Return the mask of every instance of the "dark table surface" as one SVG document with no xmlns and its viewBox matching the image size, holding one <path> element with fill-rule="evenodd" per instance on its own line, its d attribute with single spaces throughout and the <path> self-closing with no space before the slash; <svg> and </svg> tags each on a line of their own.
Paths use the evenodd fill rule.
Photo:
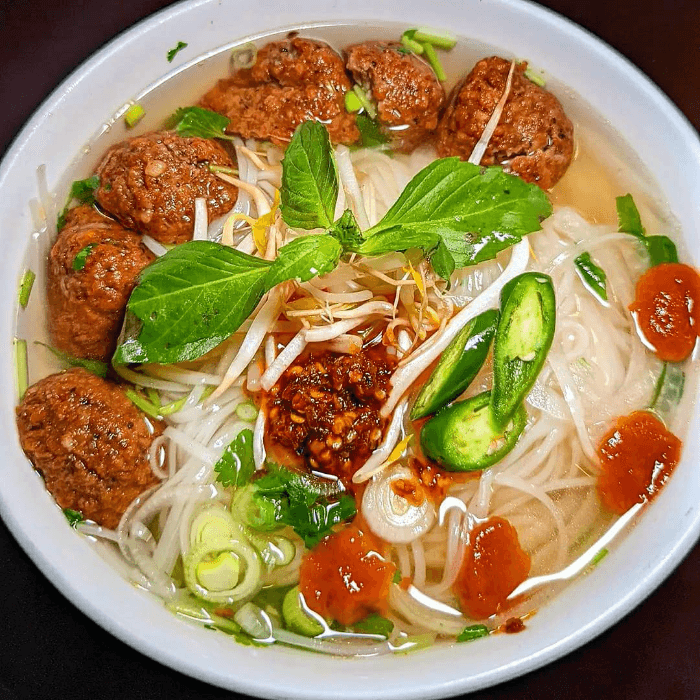
<svg viewBox="0 0 700 700">
<path fill-rule="evenodd" d="M 236 696 L 181 675 L 145 657 L 109 635 L 71 605 L 43 577 L 0 522 L 0 592 L 0 625 L 0 700 L 52 700 L 63 698 L 165 699 L 169 700 L 231 698 Z M 700 620 L 700 547 L 696 547 L 666 582 L 632 613 L 606 633 L 559 661 L 519 679 L 470 696 L 473 700 L 511 698 L 606 698 L 648 700 L 700 698 L 700 647 L 697 630 Z M 38 0 L 0 0 L 0 150 L 1 154 L 42 99 L 82 61 L 125 28 L 171 3 L 160 0 L 66 0 L 54 3 Z M 587 0 L 552 0 L 542 3 L 568 17 L 611 44 L 650 76 L 700 130 L 700 2 L 696 0 Z"/>
</svg>

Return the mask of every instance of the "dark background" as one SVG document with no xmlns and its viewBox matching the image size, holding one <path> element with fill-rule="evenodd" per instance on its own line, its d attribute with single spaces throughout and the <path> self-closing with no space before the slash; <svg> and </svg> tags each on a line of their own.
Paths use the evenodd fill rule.
<svg viewBox="0 0 700 700">
<path fill-rule="evenodd" d="M 242 697 L 187 678 L 140 655 L 102 630 L 71 605 L 45 580 L 0 522 L 0 588 L 11 594 L 0 598 L 0 700 L 59 700 L 63 698 L 202 700 Z M 696 547 L 669 579 L 643 604 L 608 632 L 558 662 L 519 679 L 470 696 L 470 700 L 517 698 L 523 699 L 565 698 L 569 700 L 605 698 L 647 700 L 700 698 L 700 645 L 696 626 L 700 623 L 700 547 Z M 4 151 L 42 99 L 79 64 L 119 32 L 170 3 L 159 0 L 67 0 L 54 3 L 43 0 L 0 0 L 0 154 Z M 700 2 L 696 0 L 552 0 L 542 3 L 577 22 L 612 45 L 650 76 L 700 130 Z"/>
</svg>

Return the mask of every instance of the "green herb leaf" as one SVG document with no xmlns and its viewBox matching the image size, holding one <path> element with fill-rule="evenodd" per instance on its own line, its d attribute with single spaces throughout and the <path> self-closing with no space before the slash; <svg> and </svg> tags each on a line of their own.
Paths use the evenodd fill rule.
<svg viewBox="0 0 700 700">
<path fill-rule="evenodd" d="M 188 44 L 182 41 L 178 41 L 175 47 L 171 49 L 167 52 L 167 60 L 170 64 L 175 57 L 177 53 L 188 46 Z"/>
<path fill-rule="evenodd" d="M 656 236 L 648 236 L 643 239 L 646 246 L 650 262 L 650 266 L 654 266 L 666 263 L 678 263 L 678 255 L 676 247 L 672 240 L 663 234 Z"/>
<path fill-rule="evenodd" d="M 484 625 L 480 624 L 468 626 L 457 636 L 456 642 L 465 642 L 472 641 L 476 639 L 488 636 L 489 632 L 488 628 Z"/>
<path fill-rule="evenodd" d="M 108 369 L 108 364 L 100 361 L 75 357 L 67 353 L 52 347 L 39 341 L 34 342 L 46 348 L 52 353 L 61 361 L 73 367 L 81 367 L 102 378 L 106 377 Z"/>
<path fill-rule="evenodd" d="M 641 217 L 631 194 L 616 197 L 616 205 L 618 217 L 618 231 L 628 233 L 640 237 L 645 236 L 645 230 L 641 222 Z"/>
<path fill-rule="evenodd" d="M 352 211 L 350 209 L 346 209 L 338 220 L 333 225 L 329 230 L 328 233 L 339 241 L 344 250 L 352 251 L 357 249 L 363 241 L 363 237 Z"/>
<path fill-rule="evenodd" d="M 354 516 L 357 512 L 354 498 L 343 494 L 338 501 L 330 502 L 326 499 L 322 499 L 310 507 L 299 501 L 291 501 L 289 507 L 284 511 L 280 522 L 292 527 L 295 531 L 304 541 L 306 547 L 310 549 L 332 532 L 332 526 L 340 523 Z"/>
<path fill-rule="evenodd" d="M 367 617 L 354 624 L 354 631 L 358 633 L 380 635 L 386 637 L 390 635 L 394 628 L 394 623 L 375 612 Z"/>
<path fill-rule="evenodd" d="M 71 527 L 76 528 L 78 524 L 84 521 L 85 519 L 82 513 L 73 509 L 65 508 L 63 512 Z"/>
<path fill-rule="evenodd" d="M 373 255 L 419 247 L 425 251 L 434 247 L 440 237 L 454 259 L 456 267 L 463 267 L 494 258 L 501 251 L 519 241 L 524 235 L 540 229 L 541 221 L 551 214 L 552 207 L 545 193 L 535 185 L 526 183 L 516 176 L 504 173 L 499 167 L 482 168 L 452 157 L 438 160 L 430 164 L 414 177 L 381 221 L 364 233 L 366 240 L 360 247 L 360 252 Z M 381 245 L 372 239 L 382 236 Z"/>
<path fill-rule="evenodd" d="M 402 580 L 402 578 L 401 574 L 397 569 L 394 574 L 392 580 L 393 584 L 400 584 Z"/>
<path fill-rule="evenodd" d="M 95 175 L 87 179 L 74 181 L 71 186 L 64 208 L 58 217 L 57 224 L 58 231 L 66 225 L 66 217 L 69 207 L 73 200 L 77 200 L 81 204 L 89 204 L 91 205 L 95 203 L 95 193 L 100 184 L 99 176 Z"/>
<path fill-rule="evenodd" d="M 595 295 L 603 301 L 607 301 L 606 275 L 603 269 L 598 266 L 592 259 L 587 251 L 575 258 L 574 263 L 578 273 L 585 286 Z"/>
<path fill-rule="evenodd" d="M 356 123 L 360 133 L 361 139 L 360 143 L 362 147 L 372 148 L 382 146 L 389 142 L 388 138 L 381 128 L 377 120 L 372 118 L 366 114 L 358 114 L 356 118 Z"/>
<path fill-rule="evenodd" d="M 213 138 L 232 139 L 229 135 L 225 134 L 225 130 L 230 122 L 229 118 L 210 110 L 195 106 L 178 109 L 167 122 L 167 128 L 175 129 L 178 135 L 185 137 Z"/>
<path fill-rule="evenodd" d="M 214 470 L 218 473 L 217 480 L 224 486 L 241 486 L 248 483 L 255 470 L 255 465 L 253 455 L 253 432 L 249 429 L 243 429 L 226 448 L 222 456 L 215 465 Z"/>
<path fill-rule="evenodd" d="M 92 251 L 97 245 L 96 243 L 91 243 L 86 246 L 77 253 L 73 260 L 72 265 L 73 270 L 78 271 L 82 270 L 85 266 L 88 257 Z"/>
<path fill-rule="evenodd" d="M 139 284 L 132 293 L 128 303 L 123 338 L 112 360 L 118 364 L 153 362 L 166 364 L 193 359 L 204 354 L 230 336 L 251 313 L 260 300 L 265 289 L 265 279 L 271 263 L 210 241 L 193 241 L 177 246 L 142 271 Z"/>
<path fill-rule="evenodd" d="M 332 225 L 338 191 L 338 174 L 331 144 L 327 129 L 321 123 L 306 121 L 297 128 L 287 149 L 283 161 L 281 196 L 281 210 L 283 219 L 288 226 L 308 230 L 318 228 L 329 229 Z"/>
<path fill-rule="evenodd" d="M 279 249 L 277 258 L 273 262 L 265 281 L 266 289 L 270 289 L 281 282 L 291 279 L 295 279 L 304 282 L 314 277 L 328 273 L 336 267 L 343 249 L 339 241 L 333 236 L 327 234 L 303 236 L 292 241 Z"/>
<path fill-rule="evenodd" d="M 659 415 L 665 422 L 677 407 L 683 395 L 685 383 L 685 373 L 677 363 L 673 363 L 665 362 L 655 386 L 654 393 L 649 408 Z"/>
<path fill-rule="evenodd" d="M 449 283 L 450 278 L 455 269 L 455 262 L 454 258 L 449 250 L 443 240 L 440 240 L 430 257 L 431 264 L 436 274 Z"/>
</svg>

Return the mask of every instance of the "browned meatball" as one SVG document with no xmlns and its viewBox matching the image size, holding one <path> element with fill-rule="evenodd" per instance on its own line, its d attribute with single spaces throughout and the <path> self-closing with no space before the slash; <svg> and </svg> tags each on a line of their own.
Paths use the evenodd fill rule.
<svg viewBox="0 0 700 700">
<path fill-rule="evenodd" d="M 87 518 L 109 528 L 115 528 L 128 505 L 147 488 L 158 483 L 149 465 L 149 451 L 154 435 L 160 432 L 160 426 L 147 423 L 145 417 L 129 400 L 118 386 L 79 368 L 47 376 L 28 389 L 16 411 L 21 445 L 36 469 L 42 474 L 47 488 L 60 507 L 79 511 Z"/>
<path fill-rule="evenodd" d="M 48 296 L 49 328 L 53 344 L 58 348 L 77 357 L 108 361 L 116 346 L 129 296 L 142 269 L 155 258 L 143 244 L 140 236 L 101 214 L 92 207 L 81 206 L 69 211 L 66 225 L 60 233 L 50 253 L 48 265 Z"/>
<path fill-rule="evenodd" d="M 370 93 L 377 105 L 379 121 L 395 149 L 409 152 L 428 140 L 437 127 L 439 116 L 445 100 L 444 90 L 429 65 L 413 53 L 404 53 L 400 44 L 372 41 L 346 48 L 347 66 L 357 83 Z"/>
<path fill-rule="evenodd" d="M 344 95 L 351 87 L 341 57 L 324 43 L 297 37 L 267 44 L 258 53 L 255 65 L 251 69 L 239 70 L 233 77 L 222 80 L 202 98 L 200 105 L 225 115 L 231 120 L 228 131 L 246 138 L 268 140 L 283 146 L 289 142 L 296 127 L 304 121 L 319 120 L 325 124 L 334 143 L 355 143 L 359 138 L 354 116 L 345 110 Z"/>
<path fill-rule="evenodd" d="M 527 182 L 535 183 L 543 189 L 549 189 L 563 176 L 573 156 L 573 126 L 556 97 L 546 90 L 536 85 L 524 76 L 526 64 L 522 63 L 515 67 L 511 89 L 498 125 L 481 160 L 482 165 L 500 164 L 508 171 L 518 175 Z M 466 160 L 473 150 L 505 89 L 511 63 L 497 56 L 480 60 L 462 83 L 456 87 L 450 99 L 450 103 L 438 126 L 438 152 L 440 156 L 457 156 Z"/>
<path fill-rule="evenodd" d="M 102 208 L 114 216 L 125 226 L 151 236 L 162 243 L 181 243 L 191 239 L 193 233 L 195 198 L 206 198 L 209 220 L 217 218 L 232 209 L 237 199 L 237 188 L 216 177 L 209 169 L 210 164 L 232 167 L 233 163 L 223 147 L 214 140 L 199 138 L 185 138 L 169 132 L 156 132 L 130 139 L 113 147 L 107 152 L 98 169 L 100 184 L 95 197 Z"/>
</svg>

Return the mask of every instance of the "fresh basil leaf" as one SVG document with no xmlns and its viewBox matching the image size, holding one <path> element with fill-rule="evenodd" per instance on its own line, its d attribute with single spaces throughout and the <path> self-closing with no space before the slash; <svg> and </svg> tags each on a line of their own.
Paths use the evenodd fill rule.
<svg viewBox="0 0 700 700">
<path fill-rule="evenodd" d="M 224 486 L 242 486 L 249 482 L 255 470 L 255 465 L 253 455 L 253 432 L 249 429 L 243 429 L 226 448 L 214 467 L 214 471 L 218 473 L 216 479 Z"/>
<path fill-rule="evenodd" d="M 337 168 L 328 132 L 325 126 L 317 122 L 306 121 L 297 128 L 287 149 L 282 163 L 281 210 L 283 219 L 288 226 L 308 230 L 318 228 L 329 229 L 332 225 L 338 191 L 338 177 Z"/>
<path fill-rule="evenodd" d="M 423 234 L 432 245 L 436 235 L 442 239 L 454 259 L 456 267 L 465 267 L 493 258 L 502 250 L 511 246 L 527 234 L 540 229 L 542 220 L 551 214 L 552 207 L 545 193 L 535 185 L 526 183 L 518 177 L 505 173 L 498 167 L 483 168 L 451 157 L 434 161 L 415 176 L 380 222 L 365 232 L 366 241 L 362 248 L 375 237 L 381 235 L 388 236 L 381 247 L 384 253 L 393 242 L 394 250 L 405 250 L 410 247 L 428 248 L 428 243 L 417 245 L 416 238 Z"/>
<path fill-rule="evenodd" d="M 210 241 L 192 241 L 175 247 L 143 270 L 139 282 L 128 301 L 123 340 L 116 351 L 112 362 L 119 364 L 153 362 L 167 364 L 193 359 L 204 354 L 230 336 L 252 312 L 264 293 L 266 276 L 272 263 Z"/>
<path fill-rule="evenodd" d="M 618 231 L 628 233 L 640 237 L 645 236 L 645 229 L 641 222 L 641 217 L 631 194 L 616 197 L 616 206 L 618 217 Z"/>
<path fill-rule="evenodd" d="M 430 262 L 436 274 L 449 283 L 450 278 L 456 267 L 454 258 L 449 250 L 443 240 L 440 240 L 435 249 L 430 256 Z"/>
<path fill-rule="evenodd" d="M 583 283 L 591 292 L 602 300 L 607 302 L 606 273 L 592 259 L 588 252 L 584 252 L 573 260 L 578 273 Z"/>
<path fill-rule="evenodd" d="M 277 258 L 273 262 L 265 281 L 266 289 L 270 289 L 283 281 L 294 279 L 304 282 L 314 277 L 325 274 L 333 270 L 337 264 L 343 249 L 339 241 L 333 236 L 326 234 L 304 236 L 297 238 L 279 249 Z"/>
<path fill-rule="evenodd" d="M 86 246 L 77 253 L 73 260 L 72 265 L 73 270 L 78 271 L 84 269 L 86 262 L 88 257 L 92 251 L 97 245 L 96 243 L 91 243 Z"/>
<path fill-rule="evenodd" d="M 353 627 L 355 632 L 359 633 L 379 635 L 388 637 L 394 628 L 394 624 L 389 620 L 376 613 L 374 613 L 355 623 Z"/>
<path fill-rule="evenodd" d="M 366 114 L 358 114 L 356 118 L 356 122 L 361 138 L 360 144 L 364 147 L 371 148 L 382 146 L 388 143 L 389 139 L 382 131 L 378 122 Z"/>
<path fill-rule="evenodd" d="M 395 227 L 386 229 L 372 235 L 364 240 L 361 245 L 356 248 L 356 252 L 366 256 L 376 256 L 398 251 L 402 251 L 414 248 L 420 249 L 426 254 L 432 249 L 436 247 L 440 240 L 439 236 L 436 232 L 427 231 L 415 228 L 405 228 L 399 225 Z"/>
<path fill-rule="evenodd" d="M 171 49 L 167 52 L 167 60 L 170 64 L 175 57 L 180 51 L 188 46 L 188 44 L 182 41 L 178 41 L 175 47 Z"/>
<path fill-rule="evenodd" d="M 66 216 L 69 210 L 69 206 L 73 200 L 77 200 L 81 204 L 89 204 L 91 205 L 95 203 L 95 192 L 100 184 L 100 180 L 99 176 L 95 175 L 87 179 L 74 181 L 71 186 L 65 205 L 58 217 L 57 222 L 57 230 L 62 229 L 66 223 Z"/>
<path fill-rule="evenodd" d="M 643 239 L 645 245 L 650 259 L 650 266 L 654 266 L 666 263 L 678 263 L 678 255 L 676 247 L 672 240 L 663 234 L 656 236 L 648 236 Z"/>
<path fill-rule="evenodd" d="M 179 108 L 166 123 L 167 128 L 175 130 L 179 136 L 188 137 L 233 139 L 228 135 L 224 133 L 231 120 L 225 116 L 204 108 L 193 106 L 194 107 Z"/>
<path fill-rule="evenodd" d="M 52 353 L 61 361 L 73 367 L 81 367 L 102 378 L 106 377 L 108 369 L 107 363 L 96 360 L 87 359 L 75 357 L 71 355 L 39 341 L 35 341 L 36 344 L 41 345 L 46 348 Z"/>
<path fill-rule="evenodd" d="M 63 512 L 71 527 L 76 528 L 78 524 L 84 521 L 85 519 L 82 513 L 78 511 L 64 507 Z"/>
<path fill-rule="evenodd" d="M 363 237 L 352 211 L 350 209 L 346 209 L 338 220 L 333 225 L 329 230 L 328 233 L 340 242 L 344 250 L 353 251 L 357 249 L 363 241 Z"/>
</svg>

